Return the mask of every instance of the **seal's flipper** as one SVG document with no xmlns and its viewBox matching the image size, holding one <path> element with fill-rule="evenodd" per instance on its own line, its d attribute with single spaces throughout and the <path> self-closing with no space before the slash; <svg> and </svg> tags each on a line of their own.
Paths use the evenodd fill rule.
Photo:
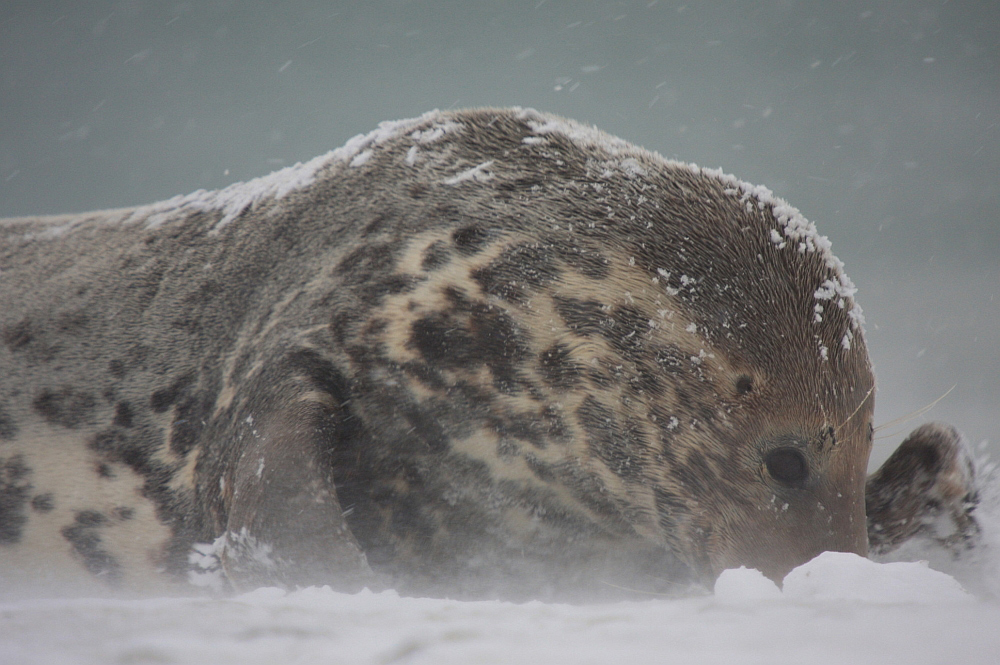
<svg viewBox="0 0 1000 665">
<path fill-rule="evenodd" d="M 235 468 L 225 544 L 221 558 L 226 575 L 237 589 L 246 590 L 263 586 L 293 586 L 328 585 L 343 591 L 357 591 L 370 584 L 373 576 L 362 551 L 344 519 L 330 470 L 324 465 L 314 436 L 315 426 L 309 414 L 290 409 L 262 420 L 252 442 L 244 450 Z"/>
<path fill-rule="evenodd" d="M 866 495 L 869 547 L 872 554 L 884 554 L 895 549 L 905 541 L 917 536 L 923 536 L 956 553 L 973 545 L 981 530 L 973 514 L 978 501 L 974 467 L 966 442 L 953 427 L 939 423 L 929 423 L 914 430 L 886 462 L 866 480 Z"/>
</svg>

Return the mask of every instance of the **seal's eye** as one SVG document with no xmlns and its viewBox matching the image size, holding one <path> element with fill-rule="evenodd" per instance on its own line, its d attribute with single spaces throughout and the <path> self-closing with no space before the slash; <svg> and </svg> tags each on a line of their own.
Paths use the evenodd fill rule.
<svg viewBox="0 0 1000 665">
<path fill-rule="evenodd" d="M 808 475 L 808 467 L 804 456 L 799 450 L 792 448 L 779 448 L 768 453 L 765 459 L 765 464 L 769 474 L 777 481 L 790 487 L 802 487 Z"/>
<path fill-rule="evenodd" d="M 736 389 L 739 395 L 745 395 L 753 391 L 753 379 L 746 375 L 741 375 L 736 382 Z"/>
</svg>

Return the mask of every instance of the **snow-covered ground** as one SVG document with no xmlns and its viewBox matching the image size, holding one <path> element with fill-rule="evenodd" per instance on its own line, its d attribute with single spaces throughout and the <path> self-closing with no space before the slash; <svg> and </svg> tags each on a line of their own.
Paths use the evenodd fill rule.
<svg viewBox="0 0 1000 665">
<path fill-rule="evenodd" d="M 853 555 L 827 553 L 790 573 L 782 591 L 757 572 L 744 569 L 724 572 L 711 596 L 581 606 L 532 603 L 521 604 L 402 598 L 392 592 L 345 595 L 319 587 L 290 592 L 267 588 L 230 599 L 161 598 L 144 600 L 76 599 L 22 601 L 0 605 L 0 659 L 4 663 L 42 664 L 181 663 L 203 664 L 306 663 L 615 663 L 960 663 L 964 665 L 996 663 L 1000 657 L 1000 604 L 967 594 L 953 578 L 918 563 L 877 564 Z"/>
<path fill-rule="evenodd" d="M 0 600 L 0 662 L 4 665 L 189 663 L 193 665 L 400 663 L 456 664 L 491 663 L 726 663 L 935 664 L 994 665 L 1000 661 L 1000 512 L 993 474 L 979 513 L 985 536 L 979 548 L 959 560 L 913 544 L 896 557 L 929 558 L 931 564 L 908 562 L 877 563 L 849 554 L 826 553 L 789 573 L 781 590 L 755 570 L 724 571 L 713 592 L 678 598 L 575 606 L 546 603 L 471 602 L 400 597 L 395 592 L 343 594 L 322 587 L 287 592 L 269 587 L 236 597 L 84 598 L 25 598 Z"/>
</svg>

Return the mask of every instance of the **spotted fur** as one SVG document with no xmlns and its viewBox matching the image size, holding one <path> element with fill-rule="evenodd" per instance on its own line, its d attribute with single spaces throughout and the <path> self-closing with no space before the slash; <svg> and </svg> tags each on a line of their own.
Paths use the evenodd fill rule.
<svg viewBox="0 0 1000 665">
<path fill-rule="evenodd" d="M 716 172 L 667 160 L 579 124 L 530 111 L 489 109 L 444 113 L 388 124 L 324 157 L 258 181 L 134 209 L 0 222 L 0 555 L 3 568 L 58 581 L 78 574 L 127 588 L 221 570 L 233 586 L 325 583 L 344 590 L 390 585 L 406 593 L 480 597 L 590 597 L 620 590 L 668 591 L 737 565 L 756 566 L 774 578 L 825 549 L 866 553 L 865 470 L 870 448 L 874 385 L 851 283 L 812 224 L 771 193 Z"/>
</svg>

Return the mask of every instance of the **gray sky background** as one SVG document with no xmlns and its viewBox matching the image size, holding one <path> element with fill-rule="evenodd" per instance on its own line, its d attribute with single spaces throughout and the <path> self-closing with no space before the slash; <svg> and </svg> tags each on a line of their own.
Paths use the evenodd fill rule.
<svg viewBox="0 0 1000 665">
<path fill-rule="evenodd" d="M 988 439 L 996 460 L 1000 455 L 1000 2 L 925 1 L 531 2 L 244 2 L 236 0 L 90 2 L 5 1 L 0 7 L 0 216 L 81 211 L 146 203 L 202 188 L 214 189 L 322 154 L 383 120 L 415 116 L 431 108 L 526 105 L 583 120 L 667 156 L 718 168 L 771 188 L 803 211 L 831 240 L 855 282 L 868 320 L 868 341 L 878 377 L 877 422 L 887 422 L 927 404 L 956 384 L 956 389 L 927 415 L 884 432 L 908 431 L 927 418 L 951 421 L 975 443 Z M 881 461 L 902 437 L 878 439 L 873 460 Z"/>
</svg>

